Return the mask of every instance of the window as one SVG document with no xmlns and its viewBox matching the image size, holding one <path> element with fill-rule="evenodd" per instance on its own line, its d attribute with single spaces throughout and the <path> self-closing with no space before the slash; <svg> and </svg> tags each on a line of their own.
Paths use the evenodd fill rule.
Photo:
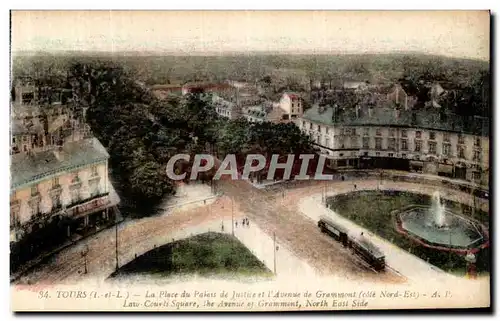
<svg viewBox="0 0 500 321">
<path fill-rule="evenodd" d="M 15 207 L 11 207 L 10 225 L 11 227 L 15 227 L 19 225 L 19 214 L 20 210 L 19 206 L 13 206 Z"/>
<path fill-rule="evenodd" d="M 376 152 L 376 154 L 375 152 L 376 156 L 380 156 L 380 152 Z"/>
<path fill-rule="evenodd" d="M 481 172 L 475 171 L 472 173 L 473 179 L 474 180 L 481 180 Z"/>
<path fill-rule="evenodd" d="M 395 155 L 392 153 L 388 153 L 388 154 L 389 157 L 393 157 Z"/>
<path fill-rule="evenodd" d="M 59 177 L 56 177 L 52 179 L 52 187 L 54 188 L 59 186 Z"/>
<path fill-rule="evenodd" d="M 23 142 L 27 142 L 28 140 L 28 136 L 24 135 L 23 138 Z"/>
<path fill-rule="evenodd" d="M 38 194 L 38 186 L 32 186 L 31 189 L 31 196 L 34 196 Z"/>
<path fill-rule="evenodd" d="M 458 136 L 458 144 L 464 144 L 464 136 L 460 134 Z"/>
<path fill-rule="evenodd" d="M 309 129 L 312 130 L 312 123 L 309 123 Z"/>
<path fill-rule="evenodd" d="M 319 133 L 320 131 L 321 133 L 321 126 L 318 125 L 317 129 Z"/>
<path fill-rule="evenodd" d="M 429 145 L 429 151 L 427 151 L 431 154 L 436 154 L 436 142 L 430 142 L 428 143 Z"/>
<path fill-rule="evenodd" d="M 460 145 L 458 146 L 457 147 L 458 157 L 464 159 L 465 159 L 465 147 Z"/>
<path fill-rule="evenodd" d="M 448 156 L 450 155 L 451 145 L 448 143 L 443 143 L 443 155 Z"/>
<path fill-rule="evenodd" d="M 381 135 L 381 130 L 382 129 L 378 128 L 376 130 L 376 136 L 381 136 L 382 134 Z"/>
<path fill-rule="evenodd" d="M 72 178 L 71 183 L 74 184 L 79 183 L 80 181 L 80 179 L 78 173 L 75 173 Z"/>
<path fill-rule="evenodd" d="M 37 201 L 32 201 L 34 202 L 30 202 L 30 212 L 31 216 L 36 216 L 39 212 L 39 202 Z"/>
<path fill-rule="evenodd" d="M 330 133 L 329 132 L 329 128 L 327 127 L 325 127 L 326 134 Z"/>
<path fill-rule="evenodd" d="M 401 136 L 403 137 L 407 137 L 407 129 L 406 131 L 405 129 L 401 131 Z"/>
<path fill-rule="evenodd" d="M 52 210 L 57 209 L 61 207 L 61 199 L 59 194 L 55 195 L 54 195 L 51 197 L 52 201 Z"/>
<path fill-rule="evenodd" d="M 97 166 L 92 166 L 91 171 L 91 176 L 93 177 L 98 176 L 98 171 Z"/>
<path fill-rule="evenodd" d="M 350 140 L 351 144 L 352 149 L 353 148 L 357 148 L 358 146 L 358 141 L 357 137 L 353 136 L 352 136 Z"/>
<path fill-rule="evenodd" d="M 429 139 L 431 140 L 435 140 L 436 134 L 435 132 L 429 132 Z"/>
<path fill-rule="evenodd" d="M 396 142 L 395 138 L 390 138 L 388 142 L 388 149 L 391 150 L 395 150 L 396 146 Z"/>
<path fill-rule="evenodd" d="M 23 151 L 26 152 L 28 151 L 27 146 L 28 145 L 23 145 Z"/>
<path fill-rule="evenodd" d="M 474 153 L 473 160 L 476 161 L 481 161 L 481 151 L 479 150 L 475 150 Z"/>
<path fill-rule="evenodd" d="M 377 138 L 375 139 L 376 145 L 376 149 L 382 149 L 382 138 Z"/>
<path fill-rule="evenodd" d="M 356 135 L 356 128 L 352 128 L 351 131 L 351 135 Z"/>
<path fill-rule="evenodd" d="M 390 137 L 394 137 L 395 135 L 395 129 L 394 128 L 390 128 L 389 131 Z"/>
<path fill-rule="evenodd" d="M 421 151 L 422 143 L 420 140 L 415 140 L 415 152 L 419 152 Z"/>
<path fill-rule="evenodd" d="M 420 139 L 422 134 L 421 131 L 416 131 L 416 138 Z"/>
<path fill-rule="evenodd" d="M 369 128 L 367 127 L 365 128 L 364 129 L 364 136 L 369 136 Z"/>
<path fill-rule="evenodd" d="M 97 183 L 94 183 L 90 185 L 90 191 L 91 197 L 95 196 L 99 194 L 98 185 Z"/>
<path fill-rule="evenodd" d="M 15 144 L 16 142 L 16 138 L 14 137 L 12 137 L 12 143 Z"/>
<path fill-rule="evenodd" d="M 450 138 L 448 133 L 444 133 L 443 136 L 443 141 L 448 142 L 450 141 Z"/>
<path fill-rule="evenodd" d="M 404 150 L 408 150 L 407 141 L 408 140 L 404 139 L 402 140 L 401 141 L 401 149 Z"/>
<path fill-rule="evenodd" d="M 407 155 L 403 153 L 402 155 L 401 153 L 401 157 L 404 159 L 407 158 Z"/>
<path fill-rule="evenodd" d="M 325 145 L 326 147 L 330 147 L 329 144 L 329 137 L 325 136 Z"/>
<path fill-rule="evenodd" d="M 473 144 L 477 147 L 480 147 L 481 145 L 481 139 L 480 138 L 476 138 L 475 140 L 475 144 Z"/>
<path fill-rule="evenodd" d="M 363 147 L 364 149 L 368 149 L 369 147 L 369 137 L 363 137 Z"/>
<path fill-rule="evenodd" d="M 73 203 L 78 203 L 76 202 L 80 201 L 80 192 L 78 188 L 75 188 L 71 190 L 71 198 Z"/>
</svg>

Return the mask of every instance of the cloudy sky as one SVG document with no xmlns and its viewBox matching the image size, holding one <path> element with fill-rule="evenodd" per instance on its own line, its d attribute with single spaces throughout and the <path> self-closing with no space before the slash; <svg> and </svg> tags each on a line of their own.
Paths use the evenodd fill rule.
<svg viewBox="0 0 500 321">
<path fill-rule="evenodd" d="M 290 53 L 307 52 L 361 53 L 369 52 L 414 51 L 451 56 L 489 60 L 489 13 L 485 11 L 361 11 L 355 12 L 341 11 L 56 11 L 12 11 L 12 50 L 42 51 L 76 50 L 105 51 L 157 51 L 173 53 L 208 53 L 212 54 L 245 51 L 285 51 Z"/>
</svg>

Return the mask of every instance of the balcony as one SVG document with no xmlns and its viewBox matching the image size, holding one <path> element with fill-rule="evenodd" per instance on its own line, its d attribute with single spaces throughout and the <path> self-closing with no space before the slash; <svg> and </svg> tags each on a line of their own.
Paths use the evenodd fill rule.
<svg viewBox="0 0 500 321">
<path fill-rule="evenodd" d="M 75 202 L 67 206 L 65 211 L 67 216 L 71 218 L 74 218 L 82 216 L 95 211 L 101 210 L 106 208 L 110 202 L 107 196 L 109 196 L 109 193 L 101 193 L 81 201 Z"/>
</svg>

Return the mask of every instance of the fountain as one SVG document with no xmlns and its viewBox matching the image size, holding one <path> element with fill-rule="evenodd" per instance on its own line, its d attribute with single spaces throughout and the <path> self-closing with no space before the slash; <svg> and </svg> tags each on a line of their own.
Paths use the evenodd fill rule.
<svg viewBox="0 0 500 321">
<path fill-rule="evenodd" d="M 484 233 L 485 227 L 478 223 L 449 211 L 442 202 L 439 191 L 435 191 L 432 196 L 431 202 L 430 206 L 420 205 L 413 205 L 398 211 L 397 218 L 397 228 L 399 232 L 425 246 L 441 250 L 451 250 L 465 253 L 470 250 L 481 246 L 487 242 L 487 238 Z"/>
<path fill-rule="evenodd" d="M 444 204 L 441 203 L 441 200 L 439 191 L 435 191 L 432 196 L 432 204 L 429 213 L 431 219 L 429 223 L 433 224 L 439 229 L 447 229 L 448 227 L 446 220 L 445 212 L 445 208 Z"/>
</svg>

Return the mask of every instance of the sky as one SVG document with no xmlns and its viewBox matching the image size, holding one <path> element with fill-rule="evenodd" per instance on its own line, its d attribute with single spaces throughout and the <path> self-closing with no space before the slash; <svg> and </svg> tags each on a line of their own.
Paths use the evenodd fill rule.
<svg viewBox="0 0 500 321">
<path fill-rule="evenodd" d="M 488 11 L 12 11 L 11 45 L 13 51 L 143 51 L 166 52 L 176 54 L 219 54 L 250 51 L 281 51 L 285 53 L 315 52 L 320 53 L 370 53 L 377 52 L 412 51 L 456 57 L 489 60 L 490 34 L 490 19 Z"/>
</svg>

